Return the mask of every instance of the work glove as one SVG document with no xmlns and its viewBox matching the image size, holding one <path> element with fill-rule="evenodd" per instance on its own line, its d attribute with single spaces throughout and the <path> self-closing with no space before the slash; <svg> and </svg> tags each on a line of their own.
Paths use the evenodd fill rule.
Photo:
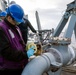
<svg viewBox="0 0 76 75">
<path fill-rule="evenodd" d="M 32 46 L 27 52 L 27 55 L 29 59 L 31 55 L 32 57 L 34 53 L 34 48 L 36 47 Z"/>
</svg>

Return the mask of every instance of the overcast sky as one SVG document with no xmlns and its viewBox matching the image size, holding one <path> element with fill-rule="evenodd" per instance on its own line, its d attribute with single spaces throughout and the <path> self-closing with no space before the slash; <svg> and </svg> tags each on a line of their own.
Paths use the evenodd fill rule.
<svg viewBox="0 0 76 75">
<path fill-rule="evenodd" d="M 75 0 L 14 0 L 17 4 L 21 5 L 24 10 L 25 14 L 27 15 L 28 13 L 28 18 L 35 29 L 37 29 L 36 17 L 35 16 L 35 11 L 38 11 L 41 25 L 42 29 L 49 29 L 56 28 L 62 17 L 67 7 L 67 3 L 68 4 L 73 1 Z M 9 0 L 11 1 L 13 0 Z"/>
</svg>

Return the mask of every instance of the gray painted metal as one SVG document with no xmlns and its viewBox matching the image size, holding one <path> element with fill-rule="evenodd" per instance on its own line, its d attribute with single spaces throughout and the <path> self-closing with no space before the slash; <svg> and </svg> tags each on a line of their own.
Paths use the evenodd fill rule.
<svg viewBox="0 0 76 75">
<path fill-rule="evenodd" d="M 71 41 L 70 43 L 70 40 L 74 29 L 75 33 L 76 36 L 76 28 L 75 30 L 76 26 L 76 9 L 75 11 L 76 7 L 76 0 L 75 1 L 69 4 L 65 13 L 60 22 L 58 26 L 54 32 L 52 36 L 52 39 L 50 39 L 51 47 L 49 50 L 46 50 L 50 53 L 45 53 L 40 56 L 37 57 L 29 62 L 24 69 L 22 73 L 22 75 L 42 75 L 44 71 L 45 72 L 48 72 L 49 75 L 61 75 L 61 70 L 62 68 L 60 67 L 65 66 L 71 64 L 72 62 L 76 60 L 76 50 L 72 47 L 70 45 Z M 58 36 L 59 36 L 61 32 L 68 20 L 69 18 L 69 22 L 67 30 L 66 29 L 64 36 L 63 34 L 63 38 L 59 38 Z M 40 23 L 39 21 L 38 12 L 36 12 L 37 21 L 40 26 L 39 22 Z M 52 67 L 52 69 L 58 68 L 58 70 L 54 72 L 51 71 L 53 70 L 49 71 Z M 40 31 L 42 29 L 38 27 Z M 58 38 L 55 38 L 56 37 Z"/>
<path fill-rule="evenodd" d="M 29 62 L 24 69 L 21 75 L 41 75 L 45 72 L 46 72 L 50 75 L 60 75 L 61 73 L 61 67 L 64 66 L 71 64 L 72 62 L 76 60 L 76 50 L 74 50 L 74 47 L 73 49 L 70 45 L 67 49 L 68 49 L 67 51 L 66 48 L 61 47 L 63 48 L 60 47 L 59 49 L 58 47 L 52 48 L 49 49 L 49 53 L 44 53 L 40 56 L 38 56 Z M 52 72 L 51 68 L 54 69 L 58 68 L 58 70 L 53 72 Z"/>
<path fill-rule="evenodd" d="M 76 40 L 76 22 L 75 24 L 74 30 L 75 38 Z"/>
<path fill-rule="evenodd" d="M 59 24 L 52 35 L 54 37 L 59 36 L 66 23 L 68 21 L 69 15 L 70 14 L 65 14 L 68 12 L 66 12 L 62 18 Z"/>
<path fill-rule="evenodd" d="M 39 18 L 38 12 L 36 10 L 36 18 L 38 29 L 38 31 L 42 30 Z"/>
<path fill-rule="evenodd" d="M 38 34 L 39 36 L 38 37 L 41 43 L 42 38 L 42 35 L 40 31 L 42 30 L 39 17 L 37 10 L 35 14 L 36 15 L 36 19 L 38 28 Z"/>
<path fill-rule="evenodd" d="M 70 17 L 70 19 L 67 30 L 66 31 L 64 36 L 63 37 L 67 38 L 71 38 L 75 25 L 76 21 L 76 15 L 74 14 L 73 13 Z"/>
<path fill-rule="evenodd" d="M 52 45 L 54 46 L 50 46 L 56 49 L 61 53 L 63 60 L 63 65 L 66 65 L 70 59 L 70 56 L 68 50 L 68 46 L 64 46 L 58 45 L 60 46 Z"/>
<path fill-rule="evenodd" d="M 51 64 L 48 58 L 47 57 L 39 56 L 29 62 L 24 69 L 21 75 L 42 75 L 42 73 L 48 69 L 49 69 L 50 64 Z"/>
<path fill-rule="evenodd" d="M 51 53 L 45 53 L 40 56 L 38 56 L 29 62 L 24 69 L 21 75 L 41 75 L 45 72 L 49 71 L 51 67 L 52 67 L 56 68 L 55 67 L 57 68 L 61 67 L 62 64 L 58 62 L 56 62 L 54 55 Z"/>
</svg>

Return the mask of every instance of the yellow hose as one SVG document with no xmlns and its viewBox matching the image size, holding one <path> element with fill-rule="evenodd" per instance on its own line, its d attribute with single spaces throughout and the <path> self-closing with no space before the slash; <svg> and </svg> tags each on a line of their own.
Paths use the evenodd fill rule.
<svg viewBox="0 0 76 75">
<path fill-rule="evenodd" d="M 27 42 L 26 49 L 27 50 L 29 50 L 32 46 L 36 47 L 34 48 L 35 52 L 34 53 L 38 52 L 37 51 L 37 47 L 35 43 L 33 42 L 29 42 L 28 44 Z"/>
</svg>

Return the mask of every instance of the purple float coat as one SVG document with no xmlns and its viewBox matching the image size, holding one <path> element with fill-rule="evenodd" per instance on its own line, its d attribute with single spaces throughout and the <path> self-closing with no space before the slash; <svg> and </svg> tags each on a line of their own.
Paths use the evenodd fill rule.
<svg viewBox="0 0 76 75">
<path fill-rule="evenodd" d="M 19 33 L 17 33 L 8 25 L 7 24 L 5 21 L 1 21 L 3 22 L 0 22 L 0 27 L 4 32 L 9 42 L 9 47 L 10 45 L 11 49 L 19 51 L 26 52 L 24 51 L 25 49 L 25 45 L 23 41 L 21 33 L 18 27 L 16 25 L 17 32 Z M 11 61 L 5 58 L 1 55 L 0 58 L 0 68 L 5 69 L 19 69 L 23 68 L 23 67 L 26 63 L 28 60 L 29 59 L 25 58 L 22 60 L 18 62 L 12 61 L 12 58 Z M 26 57 L 27 57 L 27 56 L 26 55 Z M 19 58 L 20 58 L 20 57 L 19 56 Z"/>
</svg>

